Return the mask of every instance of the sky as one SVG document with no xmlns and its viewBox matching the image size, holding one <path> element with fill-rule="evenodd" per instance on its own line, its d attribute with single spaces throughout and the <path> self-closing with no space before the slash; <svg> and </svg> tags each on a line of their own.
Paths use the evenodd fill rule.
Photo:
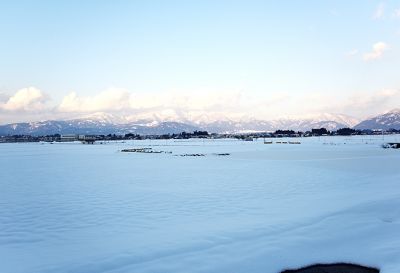
<svg viewBox="0 0 400 273">
<path fill-rule="evenodd" d="M 400 1 L 377 1 L 365 0 L 343 1 L 287 1 L 221 1 L 160 1 L 100 1 L 0 0 L 0 123 L 73 118 L 97 112 L 104 112 L 134 117 L 187 118 L 203 117 L 239 119 L 244 118 L 271 119 L 289 116 L 301 116 L 322 113 L 340 113 L 360 118 L 364 118 L 400 107 Z"/>
</svg>

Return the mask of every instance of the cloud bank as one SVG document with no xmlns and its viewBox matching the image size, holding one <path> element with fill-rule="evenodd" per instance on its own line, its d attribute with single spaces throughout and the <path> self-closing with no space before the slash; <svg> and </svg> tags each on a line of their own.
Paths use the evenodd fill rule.
<svg viewBox="0 0 400 273">
<path fill-rule="evenodd" d="M 387 44 L 383 42 L 378 42 L 374 44 L 372 48 L 372 51 L 364 54 L 363 59 L 366 61 L 371 61 L 379 59 L 383 56 L 384 52 L 388 50 L 388 48 L 389 48 Z"/>
<path fill-rule="evenodd" d="M 29 88 L 24 88 L 17 91 L 14 95 L 10 97 L 4 102 L 0 102 L 0 109 L 8 111 L 25 111 L 27 112 L 40 111 L 44 110 L 48 97 L 38 89 L 33 87 L 27 87 Z"/>
<path fill-rule="evenodd" d="M 110 89 L 96 95 L 92 97 L 82 97 L 73 92 L 64 97 L 64 98 L 60 104 L 57 108 L 60 112 L 85 112 L 108 111 L 116 111 L 123 110 L 129 107 L 130 94 L 128 91 L 119 89 Z"/>
<path fill-rule="evenodd" d="M 29 87 L 17 91 L 13 96 L 0 96 L 0 103 L 1 123 L 28 121 L 48 119 L 72 119 L 99 112 L 113 113 L 122 116 L 130 121 L 144 119 L 204 122 L 231 119 L 231 120 L 258 119 L 270 120 L 282 117 L 299 116 L 310 114 L 331 113 L 342 113 L 360 118 L 390 110 L 397 107 L 400 103 L 400 91 L 396 89 L 385 89 L 372 93 L 354 93 L 347 96 L 341 97 L 324 93 L 311 93 L 300 95 L 290 95 L 286 93 L 278 92 L 267 95 L 258 95 L 242 91 L 195 90 L 191 92 L 174 91 L 159 93 L 134 93 L 124 89 L 112 88 L 91 96 L 82 96 L 74 92 L 67 95 L 57 104 L 51 104 L 51 100 L 40 89 Z"/>
</svg>

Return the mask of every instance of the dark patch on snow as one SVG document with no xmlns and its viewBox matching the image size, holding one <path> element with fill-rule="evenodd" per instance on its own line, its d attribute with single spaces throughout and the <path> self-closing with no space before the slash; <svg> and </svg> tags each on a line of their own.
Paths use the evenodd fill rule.
<svg viewBox="0 0 400 273">
<path fill-rule="evenodd" d="M 178 156 L 185 157 L 200 157 L 201 156 L 202 157 L 206 155 L 204 154 L 181 154 Z M 174 155 L 177 156 L 179 155 Z"/>
<path fill-rule="evenodd" d="M 385 145 L 384 143 L 382 147 L 385 148 L 389 148 L 400 149 L 400 143 L 386 143 Z"/>
<path fill-rule="evenodd" d="M 283 273 L 380 273 L 379 269 L 364 266 L 346 263 L 336 263 L 332 264 L 317 264 L 293 270 L 287 270 L 280 272 Z"/>
</svg>

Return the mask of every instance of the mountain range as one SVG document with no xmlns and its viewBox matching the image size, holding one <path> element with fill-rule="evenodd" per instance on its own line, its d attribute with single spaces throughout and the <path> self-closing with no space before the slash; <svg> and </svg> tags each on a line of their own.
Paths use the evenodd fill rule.
<svg viewBox="0 0 400 273">
<path fill-rule="evenodd" d="M 184 131 L 189 132 L 197 130 L 204 130 L 214 133 L 240 133 L 251 132 L 274 131 L 280 129 L 289 129 L 297 131 L 306 131 L 315 128 L 325 128 L 329 130 L 334 130 L 347 127 L 358 129 L 400 129 L 400 109 L 396 109 L 389 112 L 361 121 L 345 115 L 337 114 L 323 114 L 315 116 L 307 116 L 299 118 L 285 118 L 267 121 L 247 118 L 240 120 L 233 120 L 225 118 L 220 120 L 212 120 L 205 118 L 201 120 L 163 120 L 157 117 L 148 117 L 136 120 L 132 117 L 122 117 L 106 113 L 97 113 L 75 119 L 67 120 L 54 120 L 24 123 L 16 123 L 0 125 L 0 135 L 30 134 L 31 135 L 66 134 L 119 134 L 132 133 L 145 135 L 166 134 L 179 133 Z"/>
<path fill-rule="evenodd" d="M 365 120 L 361 122 L 355 126 L 355 129 L 381 129 L 385 130 L 392 129 L 400 129 L 400 109 L 395 109 L 393 110 L 388 112 L 371 118 Z"/>
</svg>

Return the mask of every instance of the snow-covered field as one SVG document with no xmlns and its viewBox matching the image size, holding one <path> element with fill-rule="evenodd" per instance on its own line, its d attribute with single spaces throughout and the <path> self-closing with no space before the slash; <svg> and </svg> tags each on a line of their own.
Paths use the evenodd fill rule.
<svg viewBox="0 0 400 273">
<path fill-rule="evenodd" d="M 400 150 L 380 148 L 383 142 L 400 141 L 398 136 L 328 137 L 300 139 L 302 145 L 276 144 L 265 145 L 262 141 L 248 142 L 232 140 L 138 141 L 89 145 L 74 143 L 40 144 L 41 143 L 0 144 L 0 272 L 9 273 L 62 272 L 81 273 L 114 272 L 183 272 L 212 272 L 275 273 L 286 268 L 293 268 L 317 262 L 350 262 L 379 267 L 383 273 L 400 273 Z M 151 147 L 156 150 L 173 152 L 160 154 L 120 153 L 122 148 Z M 204 153 L 205 157 L 180 157 L 175 154 Z M 230 156 L 217 156 L 213 153 L 230 153 Z"/>
</svg>

